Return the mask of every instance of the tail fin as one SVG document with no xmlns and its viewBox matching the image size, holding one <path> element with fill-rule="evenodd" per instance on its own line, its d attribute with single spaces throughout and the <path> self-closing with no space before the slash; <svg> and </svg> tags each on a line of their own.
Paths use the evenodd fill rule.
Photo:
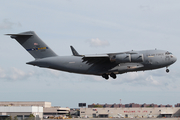
<svg viewBox="0 0 180 120">
<path fill-rule="evenodd" d="M 15 39 L 30 53 L 35 59 L 39 59 L 49 57 L 58 56 L 51 50 L 52 49 L 48 47 L 35 33 L 36 32 L 30 31 L 26 32 L 25 32 L 17 34 L 7 34 L 5 35 L 10 35 L 11 38 Z"/>
</svg>

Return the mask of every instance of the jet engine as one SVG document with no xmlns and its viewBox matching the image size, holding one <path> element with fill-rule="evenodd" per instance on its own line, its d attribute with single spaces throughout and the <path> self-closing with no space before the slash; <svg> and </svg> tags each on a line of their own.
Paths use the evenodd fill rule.
<svg viewBox="0 0 180 120">
<path fill-rule="evenodd" d="M 130 54 L 119 54 L 115 56 L 114 55 L 113 60 L 117 63 L 122 63 L 131 62 L 131 58 Z"/>
<path fill-rule="evenodd" d="M 118 54 L 114 56 L 110 59 L 111 62 L 122 63 L 137 62 L 143 62 L 144 61 L 143 56 L 143 54 Z"/>
<path fill-rule="evenodd" d="M 143 54 L 132 54 L 131 57 L 131 62 L 143 62 L 144 61 L 143 56 Z"/>
</svg>

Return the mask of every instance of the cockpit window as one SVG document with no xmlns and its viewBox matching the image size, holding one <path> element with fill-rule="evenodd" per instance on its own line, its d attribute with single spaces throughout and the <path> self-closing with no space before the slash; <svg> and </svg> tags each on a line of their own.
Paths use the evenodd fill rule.
<svg viewBox="0 0 180 120">
<path fill-rule="evenodd" d="M 165 54 L 168 55 L 172 55 L 172 53 L 167 51 Z"/>
</svg>

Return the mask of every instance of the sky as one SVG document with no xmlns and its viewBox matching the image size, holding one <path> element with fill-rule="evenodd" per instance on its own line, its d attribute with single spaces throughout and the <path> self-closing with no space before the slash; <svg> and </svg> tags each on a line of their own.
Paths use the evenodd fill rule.
<svg viewBox="0 0 180 120">
<path fill-rule="evenodd" d="M 25 63 L 34 60 L 34 59 L 18 42 L 3 34 L 18 33 L 28 31 L 35 31 L 38 36 L 56 53 L 60 56 L 67 56 L 72 55 L 70 48 L 71 44 L 80 54 L 96 54 L 127 51 L 132 50 L 146 50 L 157 49 L 171 51 L 177 58 L 180 58 L 180 14 L 180 0 L 174 0 L 107 0 L 37 0 L 0 0 L 0 87 L 0 101 L 45 101 L 52 102 L 52 106 L 59 106 L 64 107 L 77 108 L 79 103 L 83 102 L 88 105 L 93 103 L 106 104 L 119 104 L 121 99 L 121 104 L 136 103 L 141 104 L 145 103 L 149 104 L 153 103 L 158 104 L 169 104 L 173 105 L 180 102 L 180 74 L 180 63 L 178 59 L 176 63 L 169 67 L 170 71 L 168 74 L 165 72 L 166 68 L 151 71 L 139 72 L 134 72 L 118 75 L 116 80 L 111 78 L 107 81 L 100 76 L 84 75 L 64 72 L 31 66 Z"/>
</svg>

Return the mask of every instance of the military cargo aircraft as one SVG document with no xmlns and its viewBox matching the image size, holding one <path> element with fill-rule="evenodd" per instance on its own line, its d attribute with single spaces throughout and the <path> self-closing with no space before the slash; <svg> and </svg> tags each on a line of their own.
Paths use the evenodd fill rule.
<svg viewBox="0 0 180 120">
<path fill-rule="evenodd" d="M 73 47 L 74 46 L 70 46 L 73 55 L 71 56 L 59 56 L 48 46 L 32 31 L 27 31 L 29 32 L 24 32 L 17 34 L 7 34 L 5 35 L 10 35 L 10 37 L 17 40 L 35 59 L 35 60 L 25 63 L 32 65 L 40 67 L 47 68 L 64 71 L 74 73 L 84 74 L 91 75 L 96 75 L 101 76 L 106 79 L 109 79 L 109 76 L 115 79 L 117 74 L 121 74 L 129 72 L 138 71 L 143 71 L 157 69 L 161 68 L 166 67 L 166 72 L 169 72 L 168 66 L 169 66 L 174 63 L 177 59 L 172 53 L 165 50 L 153 50 L 135 51 L 131 51 L 115 53 L 111 53 L 95 55 L 82 55 L 77 52 Z"/>
</svg>

